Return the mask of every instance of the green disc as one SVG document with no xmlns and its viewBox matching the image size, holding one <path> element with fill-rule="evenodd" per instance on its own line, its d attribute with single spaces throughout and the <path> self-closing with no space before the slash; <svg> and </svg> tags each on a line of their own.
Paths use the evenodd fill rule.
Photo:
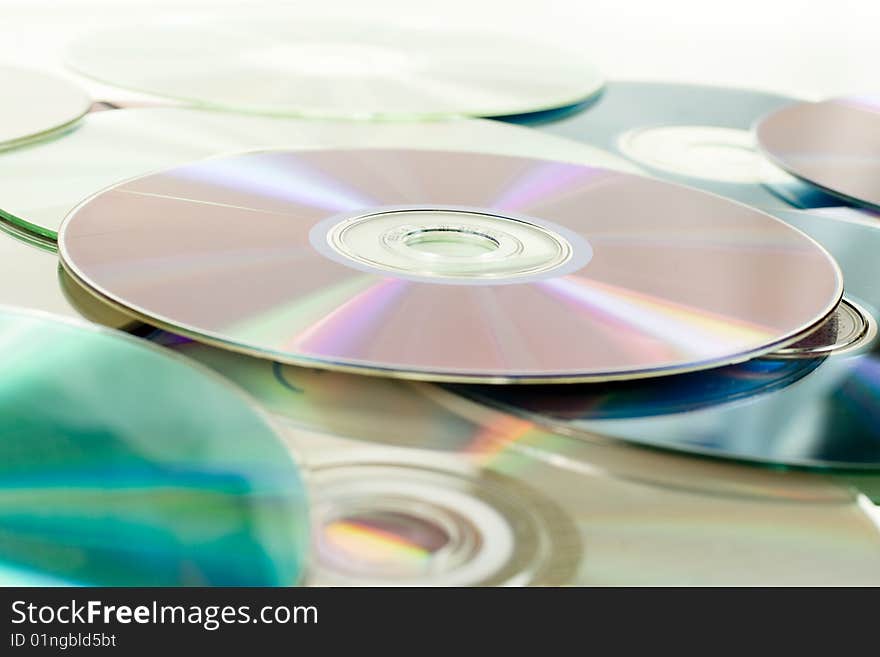
<svg viewBox="0 0 880 657">
<path fill-rule="evenodd" d="M 208 371 L 121 333 L 0 308 L 0 584 L 33 584 L 52 583 L 139 586 L 220 585 L 294 585 L 300 580 L 309 539 L 304 487 L 293 459 L 267 420 L 237 390 Z"/>
</svg>

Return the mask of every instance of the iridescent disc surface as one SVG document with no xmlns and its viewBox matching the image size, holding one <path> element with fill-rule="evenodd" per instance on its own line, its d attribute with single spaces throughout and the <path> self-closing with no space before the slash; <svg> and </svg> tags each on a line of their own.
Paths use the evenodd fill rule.
<svg viewBox="0 0 880 657">
<path fill-rule="evenodd" d="M 869 514 L 873 507 L 863 494 L 827 474 L 770 470 L 649 450 L 598 437 L 587 442 L 542 428 L 529 421 L 477 405 L 436 386 L 283 365 L 165 335 L 155 337 L 181 353 L 205 363 L 244 387 L 287 427 L 286 435 L 309 471 L 314 550 L 306 582 L 318 585 L 494 585 L 835 584 L 880 582 L 880 535 Z M 876 477 L 866 477 L 860 484 L 876 484 Z"/>
<path fill-rule="evenodd" d="M 60 236 L 62 258 L 75 277 L 102 296 L 176 331 L 260 356 L 302 364 L 432 380 L 549 381 L 645 376 L 740 361 L 792 341 L 829 315 L 841 296 L 841 276 L 835 263 L 815 242 L 766 214 L 701 192 L 633 175 L 559 162 L 468 153 L 406 150 L 361 150 L 259 153 L 208 160 L 125 183 L 90 199 L 69 216 Z"/>
<path fill-rule="evenodd" d="M 808 208 L 839 204 L 837 200 L 804 183 L 792 178 L 769 163 L 755 147 L 751 126 L 761 116 L 794 102 L 793 98 L 743 89 L 693 85 L 630 81 L 615 81 L 607 84 L 600 98 L 579 112 L 562 113 L 558 118 L 550 116 L 536 127 L 543 131 L 597 145 L 642 166 L 657 177 L 692 186 L 759 207 L 789 207 Z"/>
<path fill-rule="evenodd" d="M 730 367 L 632 384 L 557 386 L 457 386 L 455 391 L 589 441 L 601 436 L 621 438 L 641 444 L 701 454 L 770 464 L 817 468 L 880 470 L 880 348 L 876 338 L 858 350 L 832 355 L 824 359 L 786 360 L 758 359 Z M 876 317 L 880 299 L 876 282 L 880 276 L 880 262 L 875 255 L 880 247 L 880 228 L 859 220 L 857 211 L 848 211 L 858 220 L 848 221 L 805 212 L 779 210 L 775 214 L 823 243 L 842 266 L 847 286 L 847 296 Z"/>
<path fill-rule="evenodd" d="M 65 79 L 38 71 L 0 66 L 0 88 L 3 92 L 3 101 L 0 105 L 0 149 L 9 148 L 72 124 L 87 113 L 92 101 L 80 88 Z"/>
<path fill-rule="evenodd" d="M 36 240 L 29 242 L 9 230 L 0 221 L 0 305 L 39 310 L 70 318 L 85 318 L 113 328 L 125 328 L 139 322 L 86 292 L 79 285 L 72 285 L 70 278 L 61 267 L 56 253 L 52 247 Z"/>
<path fill-rule="evenodd" d="M 204 110 L 177 108 L 145 108 L 96 112 L 85 117 L 75 128 L 52 140 L 34 143 L 0 154 L 0 217 L 32 233 L 54 239 L 65 215 L 82 200 L 111 185 L 155 171 L 218 155 L 273 148 L 307 149 L 326 148 L 410 148 L 471 151 L 546 158 L 629 171 L 637 169 L 625 160 L 587 145 L 495 121 L 466 119 L 429 123 L 369 123 L 305 120 L 251 116 Z"/>
<path fill-rule="evenodd" d="M 203 105 L 257 113 L 345 119 L 418 119 L 463 116 L 497 116 L 537 111 L 581 102 L 601 90 L 602 78 L 580 55 L 547 45 L 491 33 L 405 28 L 366 23 L 317 23 L 289 17 L 267 18 L 256 21 L 217 22 L 194 25 L 137 25 L 85 36 L 68 47 L 68 62 L 78 71 L 103 82 Z"/>
<path fill-rule="evenodd" d="M 792 104 L 776 111 L 763 118 L 756 127 L 758 142 L 765 153 L 781 167 L 793 175 L 847 200 L 880 209 L 880 96 L 860 96 L 836 99 L 821 102 Z"/>
<path fill-rule="evenodd" d="M 301 577 L 308 534 L 305 498 L 297 467 L 271 424 L 234 388 L 210 372 L 123 334 L 4 309 L 0 313 L 0 472 L 0 577 L 15 583 L 51 579 L 71 584 L 141 586 L 214 585 L 293 585 Z"/>
</svg>

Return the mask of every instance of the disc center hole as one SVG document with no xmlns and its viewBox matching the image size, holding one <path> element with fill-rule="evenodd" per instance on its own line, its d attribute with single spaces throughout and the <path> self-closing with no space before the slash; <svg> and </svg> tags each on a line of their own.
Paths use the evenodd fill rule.
<svg viewBox="0 0 880 657">
<path fill-rule="evenodd" d="M 481 256 L 495 251 L 501 247 L 500 241 L 484 233 L 456 228 L 433 227 L 417 230 L 407 233 L 403 240 L 405 246 L 422 254 L 434 257 L 472 258 Z"/>
</svg>

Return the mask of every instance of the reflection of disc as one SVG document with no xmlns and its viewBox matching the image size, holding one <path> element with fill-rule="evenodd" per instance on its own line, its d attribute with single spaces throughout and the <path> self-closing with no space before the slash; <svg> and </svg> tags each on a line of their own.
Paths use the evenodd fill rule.
<svg viewBox="0 0 880 657">
<path fill-rule="evenodd" d="M 59 238 L 62 257 L 69 270 L 93 291 L 165 327 L 239 350 L 294 363 L 414 378 L 467 381 L 558 381 L 648 376 L 739 361 L 795 340 L 827 316 L 841 297 L 841 280 L 836 264 L 816 243 L 766 214 L 712 195 L 647 178 L 561 162 L 468 153 L 407 150 L 264 152 L 203 161 L 125 183 L 90 199 L 70 215 Z"/>
<path fill-rule="evenodd" d="M 104 82 L 204 105 L 266 114 L 353 119 L 415 119 L 467 116 L 497 116 L 537 111 L 577 103 L 597 93 L 603 83 L 597 72 L 577 55 L 556 48 L 499 35 L 442 30 L 396 28 L 366 23 L 317 23 L 280 18 L 276 20 L 190 25 L 141 25 L 89 35 L 73 43 L 68 52 L 70 63 L 79 71 Z"/>
<path fill-rule="evenodd" d="M 41 142 L 0 154 L 0 217 L 34 233 L 53 238 L 65 215 L 83 199 L 107 187 L 128 179 L 215 155 L 273 148 L 311 149 L 320 148 L 392 148 L 449 149 L 546 158 L 623 170 L 635 170 L 627 161 L 584 144 L 498 122 L 478 120 L 454 120 L 432 123 L 362 123 L 301 120 L 251 116 L 181 108 L 149 108 L 97 112 L 86 117 L 74 129 L 50 141 Z"/>
<path fill-rule="evenodd" d="M 309 582 L 320 585 L 508 585 L 561 585 L 572 581 L 582 553 L 577 530 L 562 511 L 524 484 L 506 476 L 464 467 L 446 469 L 433 467 L 434 454 L 423 463 L 402 461 L 311 464 L 314 557 Z"/>
<path fill-rule="evenodd" d="M 760 207 L 794 206 L 807 208 L 835 204 L 835 200 L 773 168 L 754 148 L 754 140 L 750 130 L 752 123 L 763 115 L 790 103 L 792 99 L 772 94 L 732 88 L 644 82 L 614 82 L 608 84 L 600 99 L 581 112 L 569 114 L 540 126 L 545 131 L 595 144 L 636 162 L 658 177 L 693 186 Z"/>
<path fill-rule="evenodd" d="M 4 310 L 0 312 L 3 393 L 0 397 L 0 465 L 4 483 L 0 498 L 0 572 L 13 572 L 17 584 L 31 572 L 81 584 L 138 586 L 294 584 L 300 576 L 307 533 L 305 502 L 297 468 L 269 423 L 237 391 L 211 373 L 120 333 Z"/>
<path fill-rule="evenodd" d="M 457 388 L 462 392 L 565 432 L 588 438 L 598 435 L 617 437 L 652 446 L 772 464 L 826 468 L 880 468 L 880 345 L 875 341 L 856 352 L 833 355 L 817 366 L 817 361 L 760 360 L 715 371 L 667 378 L 656 383 L 658 388 L 652 396 L 652 382 L 630 388 L 621 383 L 619 396 L 635 402 L 613 417 L 602 410 L 617 399 L 604 388 L 586 385 L 562 389 L 555 386 Z M 880 228 L 861 223 L 840 221 L 808 212 L 780 211 L 776 214 L 821 242 L 838 259 L 847 282 L 847 294 L 857 300 L 867 313 L 880 308 L 880 295 L 876 283 L 880 274 Z M 654 417 L 658 401 L 686 399 L 702 386 L 693 384 L 697 376 L 712 382 L 704 391 L 729 389 L 737 404 L 721 403 L 715 406 Z M 784 373 L 800 365 L 809 369 L 788 380 L 797 382 L 760 396 L 736 396 L 742 384 L 736 373 L 765 367 Z M 721 394 L 717 401 L 731 401 Z"/>
<path fill-rule="evenodd" d="M 435 386 L 279 365 L 165 335 L 156 338 L 220 371 L 251 393 L 287 427 L 287 437 L 316 477 L 312 491 L 315 554 L 309 580 L 315 583 L 423 583 L 432 573 L 446 583 L 476 582 L 602 584 L 832 584 L 880 582 L 880 535 L 859 504 L 870 504 L 820 474 L 769 470 L 640 449 L 618 441 L 573 439 L 468 401 Z M 464 527 L 477 518 L 485 519 L 487 550 L 467 552 L 474 535 Z M 517 539 L 510 553 L 509 535 Z"/>
<path fill-rule="evenodd" d="M 84 92 L 65 79 L 37 71 L 5 67 L 0 67 L 0 88 L 3 92 L 3 101 L 0 105 L 0 149 L 12 147 L 68 126 L 86 114 L 92 102 Z"/>
<path fill-rule="evenodd" d="M 756 127 L 758 142 L 765 153 L 781 167 L 793 175 L 847 200 L 880 209 L 880 96 L 844 98 L 820 102 L 791 104 L 764 117 Z"/>
<path fill-rule="evenodd" d="M 79 285 L 70 285 L 70 277 L 60 268 L 57 256 L 48 245 L 41 246 L 23 241 L 6 230 L 0 222 L 0 304 L 43 311 L 67 317 L 78 318 L 84 317 L 101 324 L 115 328 L 123 328 L 139 323 L 135 319 L 117 310 L 81 289 Z"/>
</svg>

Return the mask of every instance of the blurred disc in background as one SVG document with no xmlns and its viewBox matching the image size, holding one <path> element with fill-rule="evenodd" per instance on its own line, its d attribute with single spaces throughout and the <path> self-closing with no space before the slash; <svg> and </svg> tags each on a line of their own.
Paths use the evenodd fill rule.
<svg viewBox="0 0 880 657">
<path fill-rule="evenodd" d="M 87 113 L 92 103 L 91 98 L 74 84 L 61 77 L 33 70 L 0 66 L 0 87 L 3 93 L 0 109 L 0 150 L 12 147 L 62 129 L 74 123 Z"/>
<path fill-rule="evenodd" d="M 756 149 L 751 127 L 763 115 L 794 102 L 791 98 L 768 93 L 733 88 L 632 81 L 609 82 L 599 100 L 580 111 L 563 111 L 547 114 L 538 127 L 544 131 L 593 144 L 626 158 L 661 178 L 696 187 L 759 207 L 789 207 L 808 208 L 838 204 L 837 200 L 810 186 L 796 180 L 770 164 Z"/>
<path fill-rule="evenodd" d="M 880 209 L 880 96 L 857 96 L 812 103 L 791 104 L 768 115 L 761 120 L 756 129 L 759 144 L 763 151 L 777 164 L 791 174 L 847 201 Z"/>
<path fill-rule="evenodd" d="M 577 54 L 556 47 L 492 33 L 409 28 L 367 23 L 313 22 L 280 18 L 272 20 L 201 23 L 197 25 L 151 25 L 123 26 L 79 38 L 68 47 L 68 62 L 80 73 L 109 84 L 205 106 L 265 114 L 342 119 L 427 119 L 472 116 L 489 117 L 532 112 L 578 103 L 598 93 L 604 83 L 597 71 Z"/>
<path fill-rule="evenodd" d="M 305 496 L 296 464 L 267 419 L 227 382 L 183 359 L 118 333 L 5 309 L 0 312 L 0 391 L 0 465 L 3 483 L 0 500 L 0 575 L 9 572 L 12 583 L 45 582 L 45 578 L 72 584 L 113 586 L 294 585 L 302 575 L 308 534 Z"/>
</svg>

